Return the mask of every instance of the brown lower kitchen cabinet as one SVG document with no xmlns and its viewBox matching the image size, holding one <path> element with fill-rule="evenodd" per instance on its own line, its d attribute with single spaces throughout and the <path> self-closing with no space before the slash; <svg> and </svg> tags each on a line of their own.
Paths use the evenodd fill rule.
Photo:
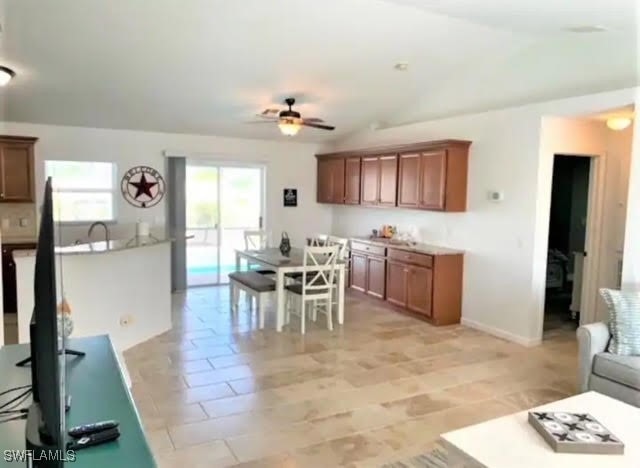
<svg viewBox="0 0 640 468">
<path fill-rule="evenodd" d="M 377 246 L 373 246 L 363 243 L 352 242 L 351 247 L 350 287 L 365 293 L 369 295 L 383 299 L 385 294 L 386 280 L 386 268 L 385 249 Z"/>
<path fill-rule="evenodd" d="M 16 250 L 32 250 L 36 248 L 36 244 L 32 243 L 21 243 L 17 244 L 2 244 L 2 280 L 4 313 L 17 313 L 17 300 L 15 263 L 13 257 L 13 252 Z"/>
<path fill-rule="evenodd" d="M 461 317 L 462 295 L 463 253 L 430 254 L 390 247 L 384 247 L 378 244 L 352 240 L 352 251 L 351 287 L 376 297 L 383 298 L 389 303 L 425 318 L 435 325 L 446 325 L 459 323 Z M 384 267 L 384 281 L 378 276 Z"/>
</svg>

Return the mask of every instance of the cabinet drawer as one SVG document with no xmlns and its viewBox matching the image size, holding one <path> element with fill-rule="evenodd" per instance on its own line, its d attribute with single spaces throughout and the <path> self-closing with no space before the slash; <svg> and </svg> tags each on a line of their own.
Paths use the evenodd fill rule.
<svg viewBox="0 0 640 468">
<path fill-rule="evenodd" d="M 371 245 L 366 243 L 359 242 L 355 242 L 351 241 L 351 251 L 357 251 L 367 253 L 371 255 L 384 256 L 385 254 L 385 247 Z"/>
<path fill-rule="evenodd" d="M 430 268 L 433 266 L 433 257 L 430 255 L 415 253 L 397 249 L 390 248 L 388 251 L 388 258 L 406 263 L 418 265 Z"/>
</svg>

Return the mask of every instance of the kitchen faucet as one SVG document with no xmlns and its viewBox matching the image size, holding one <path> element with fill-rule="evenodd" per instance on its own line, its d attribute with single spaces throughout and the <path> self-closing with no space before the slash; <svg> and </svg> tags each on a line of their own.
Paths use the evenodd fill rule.
<svg viewBox="0 0 640 468">
<path fill-rule="evenodd" d="M 100 226 L 104 227 L 105 233 L 105 240 L 108 246 L 110 238 L 108 226 L 103 222 L 99 221 L 98 222 L 94 222 L 89 228 L 87 236 L 88 236 L 90 242 L 91 240 L 91 236 L 93 231 L 95 227 L 100 225 Z"/>
</svg>

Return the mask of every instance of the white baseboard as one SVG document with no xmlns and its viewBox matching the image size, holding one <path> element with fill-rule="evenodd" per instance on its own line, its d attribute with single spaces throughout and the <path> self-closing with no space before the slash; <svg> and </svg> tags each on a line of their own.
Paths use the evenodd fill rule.
<svg viewBox="0 0 640 468">
<path fill-rule="evenodd" d="M 541 338 L 528 338 L 513 334 L 509 332 L 463 317 L 461 318 L 461 324 L 484 332 L 503 339 L 528 347 L 532 347 L 541 344 Z"/>
</svg>

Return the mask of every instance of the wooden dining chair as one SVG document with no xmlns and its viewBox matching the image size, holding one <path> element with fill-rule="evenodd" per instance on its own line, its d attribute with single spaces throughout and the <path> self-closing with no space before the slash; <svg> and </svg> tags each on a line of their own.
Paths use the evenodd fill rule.
<svg viewBox="0 0 640 468">
<path fill-rule="evenodd" d="M 307 304 L 311 304 L 313 317 L 317 317 L 317 313 L 321 312 L 326 316 L 328 329 L 333 331 L 332 308 L 332 299 L 334 292 L 336 265 L 339 250 L 338 246 L 306 246 L 304 249 L 302 282 L 286 285 L 285 289 L 287 293 L 287 302 L 285 306 L 285 322 L 289 323 L 291 314 L 299 315 L 301 323 L 301 333 L 305 335 L 306 327 Z M 295 298 L 299 309 L 293 309 L 292 304 Z"/>
</svg>

